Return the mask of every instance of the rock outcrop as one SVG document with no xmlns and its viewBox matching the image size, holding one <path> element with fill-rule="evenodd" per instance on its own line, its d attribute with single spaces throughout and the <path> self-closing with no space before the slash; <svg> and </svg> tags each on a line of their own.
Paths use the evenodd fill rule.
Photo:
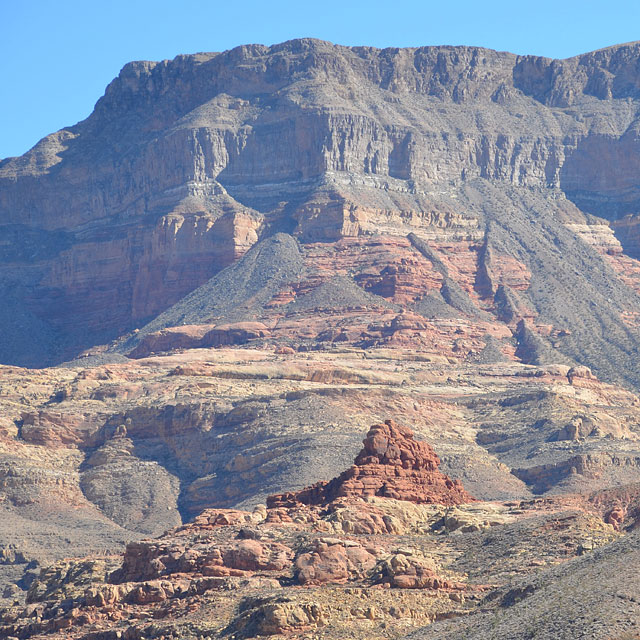
<svg viewBox="0 0 640 640">
<path fill-rule="evenodd" d="M 319 478 L 341 477 L 361 447 L 361 433 L 383 415 L 395 415 L 398 423 L 412 425 L 418 439 L 427 439 L 439 453 L 442 471 L 452 478 L 461 478 L 470 495 L 483 499 L 524 499 L 535 493 L 591 492 L 640 481 L 640 406 L 634 393 L 602 382 L 587 369 L 558 365 L 525 365 L 508 358 L 514 347 L 504 340 L 505 361 L 479 364 L 448 354 L 414 350 L 389 342 L 367 350 L 345 342 L 330 348 L 310 348 L 302 341 L 290 340 L 294 348 L 278 351 L 274 334 L 291 336 L 292 327 L 307 324 L 306 316 L 286 318 L 255 344 L 181 350 L 116 363 L 34 370 L 0 366 L 2 388 L 0 424 L 0 487 L 2 491 L 0 535 L 22 561 L 0 567 L 0 592 L 33 573 L 31 562 L 47 563 L 94 550 L 116 551 L 124 542 L 158 534 L 211 508 L 247 508 L 294 487 L 308 487 Z M 419 469 L 403 468 L 401 459 L 362 453 L 372 459 L 347 472 L 331 487 L 347 496 L 395 495 L 446 502 L 456 492 L 436 470 L 436 457 L 427 445 L 400 433 L 401 454 Z M 360 510 L 330 502 L 336 528 L 371 535 L 401 535 L 405 525 L 359 498 Z M 384 328 L 400 314 L 392 309 L 378 308 L 344 311 L 345 322 L 382 315 Z M 451 510 L 447 522 L 452 531 L 484 528 L 484 523 Z M 296 514 L 271 509 L 269 519 L 288 517 L 295 527 Z M 626 530 L 636 517 L 630 505 L 620 530 Z M 452 337 L 469 327 L 457 321 L 449 325 Z M 314 495 L 325 500 L 327 482 Z M 24 597 L 27 577 L 15 593 Z M 417 503 L 402 501 L 408 510 Z"/>
<path fill-rule="evenodd" d="M 225 52 L 179 56 L 173 61 L 128 63 L 109 86 L 88 119 L 44 138 L 23 157 L 4 159 L 0 165 L 0 224 L 6 241 L 0 254 L 0 291 L 6 303 L 0 314 L 0 327 L 7 338 L 0 345 L 0 361 L 37 366 L 74 357 L 85 348 L 113 339 L 154 317 L 239 258 L 274 231 L 289 231 L 305 245 L 355 238 L 403 238 L 411 234 L 446 246 L 450 259 L 428 274 L 401 258 L 372 271 L 355 272 L 359 286 L 402 305 L 433 293 L 418 290 L 424 274 L 454 309 L 471 308 L 456 294 L 470 286 L 482 298 L 503 286 L 518 292 L 523 304 L 506 315 L 547 316 L 546 321 L 572 329 L 574 337 L 558 342 L 557 349 L 616 380 L 624 373 L 628 382 L 640 384 L 634 357 L 638 336 L 615 329 L 621 311 L 640 311 L 640 304 L 584 245 L 583 239 L 618 249 L 609 235 L 587 229 L 610 221 L 628 255 L 637 255 L 635 211 L 638 199 L 637 68 L 640 45 L 632 43 L 562 61 L 517 56 L 473 47 L 425 47 L 413 49 L 348 48 L 303 38 L 270 47 L 251 45 Z M 621 367 L 607 367 L 601 351 L 612 353 Z M 558 309 L 544 298 L 548 294 L 571 303 Z M 582 347 L 587 339 L 599 341 L 593 350 Z"/>
<path fill-rule="evenodd" d="M 638 44 L 629 44 L 559 62 L 459 46 L 382 51 L 299 39 L 271 47 L 253 46 L 126 66 L 86 121 L 45 138 L 23 157 L 0 161 L 0 361 L 35 366 L 75 358 L 63 366 L 35 370 L 0 365 L 0 636 L 95 640 L 266 636 L 270 635 L 385 638 L 478 608 L 491 628 L 502 610 L 536 595 L 533 574 L 549 575 L 566 560 L 569 573 L 596 548 L 633 534 L 640 521 L 640 363 L 640 271 L 638 231 Z M 637 601 L 612 578 L 620 630 L 631 619 Z M 388 414 L 417 434 L 391 421 L 372 427 L 352 467 L 363 431 Z M 521 633 L 506 618 L 503 638 Z"/>
<path fill-rule="evenodd" d="M 259 322 L 238 322 L 236 323 L 228 323 L 212 326 L 204 324 L 200 325 L 173 327 L 146 335 L 128 355 L 132 358 L 142 358 L 154 353 L 165 352 L 171 352 L 181 349 L 203 348 L 234 345 L 243 345 L 252 340 L 267 337 L 270 333 L 269 329 L 263 324 Z"/>
<path fill-rule="evenodd" d="M 269 509 L 263 505 L 249 511 L 214 509 L 204 511 L 194 522 L 168 531 L 158 538 L 129 543 L 123 555 L 61 561 L 42 570 L 32 581 L 26 604 L 0 609 L 1 637 L 75 639 L 180 637 L 191 640 L 208 633 L 222 638 L 299 637 L 316 632 L 326 637 L 382 638 L 406 632 L 440 620 L 465 616 L 477 610 L 512 605 L 532 590 L 520 588 L 512 580 L 535 582 L 545 575 L 545 564 L 571 566 L 575 558 L 621 537 L 614 527 L 584 512 L 576 495 L 563 498 L 505 503 L 475 503 L 456 506 L 457 522 L 467 521 L 465 526 L 450 527 L 450 508 L 442 505 L 409 503 L 388 498 L 343 498 L 324 506 L 302 505 Z M 344 527 L 355 515 L 386 523 L 386 529 L 364 530 Z M 629 615 L 621 612 L 617 620 L 626 624 Z"/>
<path fill-rule="evenodd" d="M 449 478 L 439 470 L 440 460 L 431 447 L 426 443 L 414 440 L 412 432 L 388 419 L 385 423 L 372 426 L 363 442 L 364 447 L 356 458 L 353 466 L 336 478 L 328 482 L 322 482 L 297 492 L 271 496 L 266 500 L 269 507 L 292 507 L 297 504 L 312 505 L 323 505 L 340 498 L 351 498 L 384 497 L 424 504 L 454 505 L 475 500 L 464 489 L 460 483 Z"/>
</svg>

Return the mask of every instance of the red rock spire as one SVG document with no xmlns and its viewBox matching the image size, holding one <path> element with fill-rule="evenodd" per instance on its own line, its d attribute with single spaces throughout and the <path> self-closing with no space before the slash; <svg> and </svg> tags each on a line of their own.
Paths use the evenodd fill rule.
<svg viewBox="0 0 640 640">
<path fill-rule="evenodd" d="M 435 452 L 426 442 L 415 440 L 412 431 L 397 424 L 390 419 L 381 424 L 372 426 L 363 442 L 364 446 L 356 458 L 353 466 L 329 482 L 321 482 L 297 492 L 291 492 L 269 497 L 267 503 L 269 507 L 292 506 L 297 504 L 322 505 L 339 498 L 359 498 L 374 496 L 391 498 L 419 503 L 431 503 L 449 505 L 471 502 L 476 500 L 467 493 L 459 482 L 451 479 L 439 470 L 440 461 Z"/>
</svg>

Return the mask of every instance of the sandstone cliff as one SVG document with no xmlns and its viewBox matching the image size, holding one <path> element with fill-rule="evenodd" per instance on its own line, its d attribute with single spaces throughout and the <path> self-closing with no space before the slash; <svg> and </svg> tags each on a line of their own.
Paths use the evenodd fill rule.
<svg viewBox="0 0 640 640">
<path fill-rule="evenodd" d="M 590 213 L 610 219 L 628 255 L 636 256 L 635 210 L 638 145 L 638 44 L 622 45 L 560 62 L 466 47 L 399 49 L 346 48 L 312 40 L 298 40 L 271 47 L 245 46 L 224 53 L 181 56 L 171 61 L 129 63 L 109 86 L 89 119 L 45 138 L 23 157 L 5 159 L 0 166 L 0 222 L 6 242 L 1 256 L 0 281 L 11 311 L 1 318 L 9 337 L 0 355 L 4 362 L 42 364 L 74 356 L 79 349 L 112 338 L 162 311 L 246 252 L 258 239 L 276 230 L 289 231 L 305 243 L 381 234 L 404 237 L 410 232 L 428 240 L 477 242 L 525 263 L 532 275 L 529 304 L 553 324 L 570 323 L 577 329 L 560 349 L 613 379 L 618 374 L 599 352 L 608 351 L 625 360 L 629 383 L 640 379 L 629 354 L 636 347 L 636 332 L 613 330 L 620 313 L 636 310 L 638 301 L 567 225 L 591 225 Z M 573 293 L 571 318 L 548 302 Z M 488 264 L 479 265 L 478 289 L 486 293 Z M 590 350 L 580 347 L 590 334 L 596 343 Z M 611 333 L 603 342 L 594 335 Z"/>
</svg>

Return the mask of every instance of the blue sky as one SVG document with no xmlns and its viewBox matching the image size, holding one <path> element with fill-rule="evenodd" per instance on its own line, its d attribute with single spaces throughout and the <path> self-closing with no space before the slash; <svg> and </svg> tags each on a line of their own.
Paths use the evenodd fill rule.
<svg viewBox="0 0 640 640">
<path fill-rule="evenodd" d="M 453 2 L 422 0 L 363 1 L 359 0 L 281 0 L 244 0 L 240 2 L 212 0 L 101 0 L 0 0 L 0 158 L 24 153 L 43 136 L 87 117 L 108 83 L 126 62 L 137 59 L 159 60 L 197 51 L 221 51 L 245 43 L 271 44 L 298 37 L 315 37 L 341 44 L 395 47 L 453 44 L 476 45 L 519 53 L 561 58 L 616 44 L 640 39 L 640 2 L 539 0 L 535 2 L 464 0 Z"/>
</svg>

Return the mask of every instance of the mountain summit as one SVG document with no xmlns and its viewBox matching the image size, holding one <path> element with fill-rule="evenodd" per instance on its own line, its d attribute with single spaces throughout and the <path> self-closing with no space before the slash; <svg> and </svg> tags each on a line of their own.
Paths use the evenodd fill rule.
<svg viewBox="0 0 640 640">
<path fill-rule="evenodd" d="M 453 283 L 479 297 L 484 311 L 494 312 L 503 298 L 521 300 L 515 315 L 566 333 L 556 346 L 565 357 L 591 367 L 608 379 L 638 385 L 637 334 L 629 319 L 640 310 L 634 266 L 627 261 L 639 255 L 635 215 L 640 201 L 636 178 L 640 155 L 638 119 L 640 44 L 631 43 L 560 61 L 469 47 L 428 47 L 413 49 L 348 48 L 306 38 L 268 47 L 250 44 L 222 53 L 183 55 L 171 61 L 127 63 L 84 122 L 46 137 L 24 156 L 0 163 L 0 223 L 5 241 L 0 254 L 0 282 L 6 303 L 0 322 L 5 339 L 0 346 L 0 362 L 36 366 L 55 363 L 147 323 L 277 230 L 292 234 L 304 246 L 379 236 L 402 239 L 412 233 L 421 240 L 451 247 L 466 265 L 448 277 L 445 293 Z M 441 287 L 416 289 L 408 302 L 425 299 Z"/>
</svg>

